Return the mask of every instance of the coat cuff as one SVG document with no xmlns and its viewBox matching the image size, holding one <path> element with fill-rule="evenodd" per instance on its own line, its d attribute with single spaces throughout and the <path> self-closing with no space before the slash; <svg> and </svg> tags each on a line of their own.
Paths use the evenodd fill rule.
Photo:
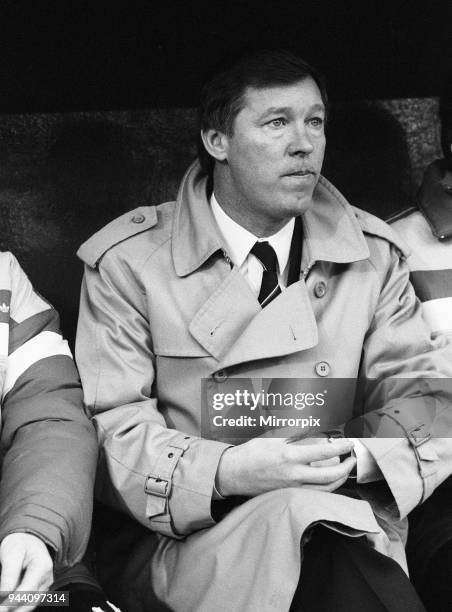
<svg viewBox="0 0 452 612">
<path fill-rule="evenodd" d="M 155 422 L 141 423 L 143 408 L 132 405 L 109 411 L 95 418 L 101 444 L 101 451 L 96 488 L 96 495 L 101 501 L 130 514 L 149 529 L 173 538 L 181 538 L 192 532 L 214 524 L 210 511 L 214 481 L 221 455 L 230 444 L 204 439 L 175 430 L 169 429 Z"/>
<path fill-rule="evenodd" d="M 450 418 L 446 417 L 445 424 L 441 419 L 447 411 L 442 410 L 433 398 L 427 402 L 425 397 L 414 397 L 392 402 L 383 409 L 370 412 L 347 423 L 345 432 L 348 437 L 360 431 L 357 436 L 368 449 L 376 461 L 391 491 L 397 505 L 400 518 L 404 517 L 420 503 L 424 502 L 431 494 L 439 482 L 438 475 L 441 465 L 432 433 L 438 428 L 442 431 L 450 431 Z M 364 432 L 368 433 L 366 437 L 362 437 Z"/>
<path fill-rule="evenodd" d="M 225 443 L 203 439 L 195 439 L 190 446 L 189 452 L 185 453 L 178 463 L 173 478 L 173 490 L 169 502 L 170 512 L 172 516 L 175 530 L 179 535 L 186 535 L 197 530 L 212 526 L 215 522 L 211 514 L 212 494 L 219 462 L 224 451 L 232 445 Z"/>
<path fill-rule="evenodd" d="M 151 472 L 146 476 L 144 489 L 146 500 L 145 514 L 151 529 L 168 536 L 178 538 L 215 524 L 211 514 L 212 493 L 219 462 L 223 453 L 230 445 L 225 443 L 198 438 L 178 433 L 163 448 Z"/>
<path fill-rule="evenodd" d="M 375 460 L 390 490 L 395 502 L 396 508 L 388 508 L 388 510 L 396 510 L 397 518 L 403 518 L 422 501 L 424 494 L 424 482 L 419 470 L 418 461 L 412 449 L 410 444 L 406 438 L 368 438 L 360 440 L 367 448 Z"/>
</svg>

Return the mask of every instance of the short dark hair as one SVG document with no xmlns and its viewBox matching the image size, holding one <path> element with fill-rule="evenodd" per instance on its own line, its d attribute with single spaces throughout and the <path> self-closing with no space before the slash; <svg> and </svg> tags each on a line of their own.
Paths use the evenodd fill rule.
<svg viewBox="0 0 452 612">
<path fill-rule="evenodd" d="M 237 115 L 243 107 L 245 90 L 249 87 L 259 89 L 268 87 L 290 85 L 310 77 L 314 80 L 318 87 L 324 104 L 327 109 L 327 95 L 323 77 L 309 64 L 295 54 L 287 50 L 262 49 L 230 56 L 215 66 L 208 76 L 202 88 L 199 111 L 199 125 L 200 131 L 215 129 L 232 136 L 234 121 Z M 214 160 L 206 151 L 200 136 L 198 136 L 198 155 L 203 171 L 210 176 L 214 165 Z"/>
</svg>

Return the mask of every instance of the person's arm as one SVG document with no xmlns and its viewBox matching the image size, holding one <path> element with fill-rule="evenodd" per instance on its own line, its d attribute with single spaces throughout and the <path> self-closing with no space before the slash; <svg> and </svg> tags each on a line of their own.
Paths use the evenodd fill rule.
<svg viewBox="0 0 452 612">
<path fill-rule="evenodd" d="M 94 428 L 83 411 L 81 386 L 68 346 L 59 333 L 58 314 L 34 290 L 13 256 L 8 255 L 11 286 L 9 349 L 3 386 L 1 448 L 3 458 L 0 488 L 0 532 L 1 584 L 11 587 L 15 575 L 20 577 L 22 586 L 41 588 L 48 583 L 49 571 L 53 560 L 56 567 L 69 566 L 80 560 L 86 548 L 90 530 L 92 507 L 92 494 L 97 454 L 97 445 Z"/>
<path fill-rule="evenodd" d="M 86 405 L 93 415 L 101 448 L 98 480 L 96 494 L 102 501 L 130 514 L 146 527 L 173 537 L 181 537 L 191 532 L 214 524 L 210 511 L 213 484 L 218 462 L 227 444 L 206 440 L 167 427 L 163 416 L 159 411 L 157 398 L 153 395 L 154 372 L 154 355 L 144 291 L 130 267 L 116 258 L 114 250 L 106 254 L 98 268 L 86 266 L 82 288 L 76 348 L 76 358 L 83 384 Z"/>
<path fill-rule="evenodd" d="M 387 245 L 391 252 L 380 254 L 389 262 L 377 270 L 381 279 L 381 288 L 374 316 L 365 339 L 361 366 L 363 414 L 345 425 L 345 435 L 358 438 L 372 456 L 374 463 L 370 462 L 368 478 L 363 474 L 363 482 L 384 478 L 393 496 L 399 516 L 403 516 L 429 496 L 432 492 L 452 471 L 452 409 L 452 391 L 450 379 L 452 375 L 452 347 L 444 338 L 433 340 L 423 319 L 420 305 L 409 281 L 409 271 L 407 265 L 394 248 Z M 380 249 L 387 243 L 380 241 Z"/>
</svg>

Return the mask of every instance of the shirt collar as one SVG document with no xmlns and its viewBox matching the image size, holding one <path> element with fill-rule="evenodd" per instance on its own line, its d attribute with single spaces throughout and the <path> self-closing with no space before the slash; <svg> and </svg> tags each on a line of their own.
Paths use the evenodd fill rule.
<svg viewBox="0 0 452 612">
<path fill-rule="evenodd" d="M 273 248 L 277 256 L 280 274 L 283 274 L 288 263 L 291 243 L 295 221 L 293 217 L 281 230 L 269 237 L 260 239 L 232 219 L 224 210 L 218 202 L 213 192 L 210 199 L 212 212 L 227 246 L 228 254 L 233 263 L 239 267 L 242 266 L 250 251 L 256 241 L 267 241 Z"/>
</svg>

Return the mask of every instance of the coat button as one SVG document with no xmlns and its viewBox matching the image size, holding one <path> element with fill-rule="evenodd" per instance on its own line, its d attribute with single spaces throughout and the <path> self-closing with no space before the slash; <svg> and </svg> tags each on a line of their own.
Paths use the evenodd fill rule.
<svg viewBox="0 0 452 612">
<path fill-rule="evenodd" d="M 131 220 L 133 223 L 140 224 L 144 222 L 145 220 L 145 219 L 144 215 L 140 214 L 136 214 L 138 215 L 134 215 Z"/>
<path fill-rule="evenodd" d="M 213 377 L 216 382 L 223 382 L 228 378 L 226 370 L 219 370 L 213 374 Z"/>
<path fill-rule="evenodd" d="M 327 288 L 325 281 L 321 281 L 317 283 L 316 284 L 314 288 L 314 293 L 317 298 L 322 298 L 325 296 Z"/>
<path fill-rule="evenodd" d="M 327 376 L 330 372 L 330 365 L 325 361 L 320 361 L 322 362 L 318 362 L 315 366 L 315 371 L 317 375 L 323 377 Z"/>
</svg>

